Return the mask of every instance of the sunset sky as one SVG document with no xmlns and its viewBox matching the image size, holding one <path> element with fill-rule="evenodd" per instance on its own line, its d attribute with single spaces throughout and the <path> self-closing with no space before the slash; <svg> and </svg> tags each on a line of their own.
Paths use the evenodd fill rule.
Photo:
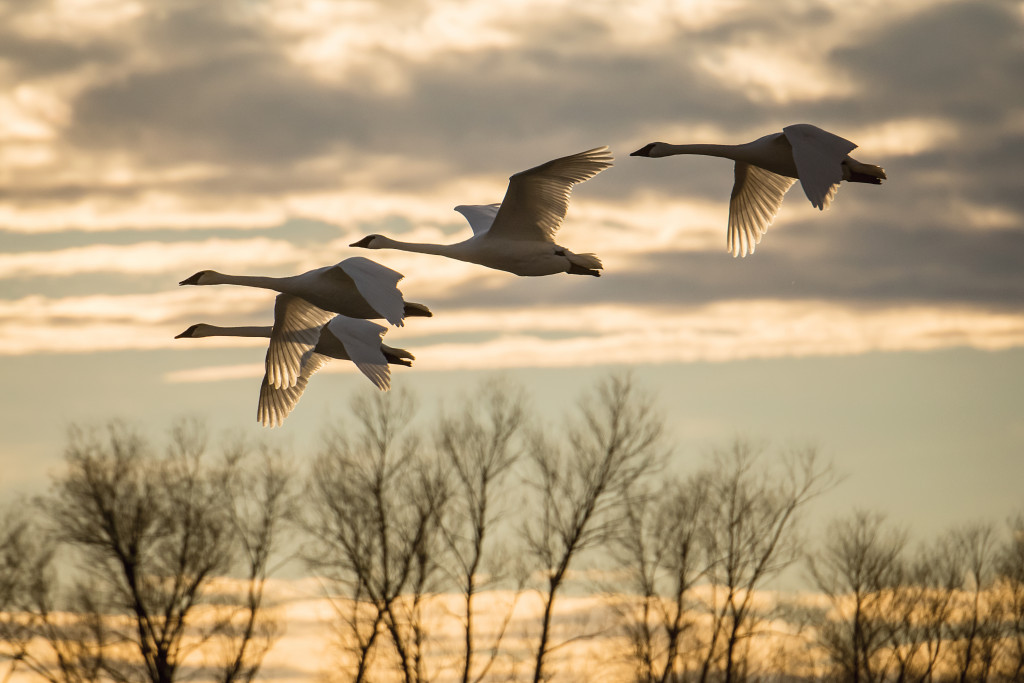
<svg viewBox="0 0 1024 683">
<path fill-rule="evenodd" d="M 1001 520 L 1024 503 L 1024 2 L 833 0 L 456 1 L 200 0 L 0 0 L 0 378 L 0 494 L 40 492 L 61 459 L 66 426 L 123 417 L 159 434 L 178 416 L 202 416 L 216 435 L 230 431 L 302 452 L 316 448 L 321 428 L 346 410 L 353 391 L 371 387 L 351 364 L 333 363 L 316 379 L 282 429 L 266 431 L 254 421 L 266 342 L 172 338 L 192 323 L 271 324 L 273 293 L 243 288 L 178 287 L 176 282 L 203 268 L 241 274 L 288 275 L 363 254 L 405 274 L 401 290 L 436 314 L 390 330 L 385 342 L 414 352 L 416 363 L 393 372 L 393 387 L 414 391 L 426 407 L 470 389 L 497 369 L 522 386 L 552 421 L 599 377 L 626 368 L 656 397 L 677 445 L 674 458 L 681 468 L 740 434 L 779 447 L 815 443 L 847 478 L 820 506 L 826 517 L 866 506 L 924 534 L 962 520 Z M 351 249 L 347 245 L 372 232 L 414 241 L 455 242 L 471 234 L 455 205 L 499 202 L 513 172 L 607 143 L 616 165 L 575 189 L 558 243 L 603 258 L 604 276 L 524 278 L 427 255 Z M 819 213 L 795 186 L 754 256 L 736 260 L 724 250 L 733 163 L 708 157 L 632 158 L 628 153 L 652 141 L 742 143 L 798 122 L 814 123 L 860 145 L 852 156 L 884 167 L 889 178 L 881 187 L 844 184 L 830 210 Z"/>
</svg>

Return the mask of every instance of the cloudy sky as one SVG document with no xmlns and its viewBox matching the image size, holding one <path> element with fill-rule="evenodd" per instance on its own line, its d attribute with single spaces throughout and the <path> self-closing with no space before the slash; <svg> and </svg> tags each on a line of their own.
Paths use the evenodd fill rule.
<svg viewBox="0 0 1024 683">
<path fill-rule="evenodd" d="M 999 519 L 1024 506 L 1024 161 L 1024 3 L 974 0 L 818 0 L 472 1 L 238 0 L 0 0 L 0 369 L 4 390 L 0 426 L 2 493 L 36 490 L 59 462 L 66 425 L 122 417 L 160 431 L 176 416 L 205 415 L 211 426 L 303 450 L 366 381 L 339 362 L 315 380 L 284 428 L 267 433 L 254 420 L 264 349 L 255 341 L 172 339 L 190 323 L 270 324 L 273 294 L 241 288 L 179 288 L 176 282 L 200 269 L 283 276 L 363 254 L 404 273 L 403 292 L 436 312 L 390 332 L 386 341 L 416 354 L 415 368 L 395 370 L 393 382 L 430 404 L 500 369 L 534 395 L 539 409 L 554 414 L 607 372 L 628 366 L 659 399 L 683 464 L 740 434 L 779 445 L 815 443 L 849 478 L 829 499 L 829 513 L 870 506 L 922 532 L 963 519 Z M 414 241 L 458 241 L 470 232 L 454 205 L 500 202 L 510 173 L 607 143 L 617 164 L 576 189 L 558 242 L 602 257 L 605 276 L 524 278 L 424 255 L 350 249 L 350 242 L 375 231 Z M 732 162 L 705 157 L 631 158 L 628 153 L 648 142 L 745 142 L 798 122 L 811 122 L 858 143 L 857 159 L 885 167 L 889 180 L 881 186 L 844 185 L 830 211 L 818 213 L 795 187 L 754 256 L 734 260 L 724 249 Z"/>
</svg>

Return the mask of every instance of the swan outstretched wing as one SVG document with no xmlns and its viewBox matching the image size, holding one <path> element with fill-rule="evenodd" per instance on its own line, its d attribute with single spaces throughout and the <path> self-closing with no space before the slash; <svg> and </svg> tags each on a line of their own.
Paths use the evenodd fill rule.
<svg viewBox="0 0 1024 683">
<path fill-rule="evenodd" d="M 794 183 L 795 179 L 779 175 L 744 162 L 735 162 L 735 180 L 730 202 L 727 241 L 727 249 L 735 256 L 745 256 L 754 253 L 755 247 L 777 214 L 786 193 Z"/>
<path fill-rule="evenodd" d="M 299 379 L 301 366 L 306 355 L 312 352 L 318 341 L 321 329 L 335 314 L 323 310 L 298 297 L 283 293 L 276 296 L 274 322 L 266 357 L 266 379 L 270 386 L 276 388 L 286 388 L 295 386 Z"/>
<path fill-rule="evenodd" d="M 783 130 L 792 148 L 792 154 L 802 186 L 807 197 L 816 208 L 823 209 L 828 207 L 835 195 L 842 177 L 842 161 L 857 145 L 845 139 L 809 124 L 795 124 L 784 128 Z"/>
<path fill-rule="evenodd" d="M 604 146 L 554 160 L 512 175 L 504 199 L 487 235 L 506 239 L 552 241 L 567 211 L 572 186 L 589 179 L 614 164 L 608 146 Z"/>
<path fill-rule="evenodd" d="M 486 205 L 461 205 L 454 207 L 454 210 L 462 214 L 469 223 L 474 234 L 480 234 L 489 230 L 495 219 L 501 204 L 495 203 Z"/>
<path fill-rule="evenodd" d="M 341 342 L 349 358 L 370 381 L 381 390 L 388 390 L 390 386 L 390 372 L 386 358 L 381 348 L 382 340 L 388 329 L 368 320 L 356 319 L 338 315 L 327 324 L 327 330 Z"/>
<path fill-rule="evenodd" d="M 357 289 L 370 306 L 394 326 L 403 326 L 405 303 L 397 284 L 404 276 L 400 273 L 364 257 L 351 257 L 337 264 L 353 281 Z"/>
</svg>

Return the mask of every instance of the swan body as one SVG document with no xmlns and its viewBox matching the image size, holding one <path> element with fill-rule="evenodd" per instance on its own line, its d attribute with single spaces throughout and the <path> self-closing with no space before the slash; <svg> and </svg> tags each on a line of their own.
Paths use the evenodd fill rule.
<svg viewBox="0 0 1024 683">
<path fill-rule="evenodd" d="M 573 185 L 585 181 L 612 165 L 613 160 L 606 146 L 553 160 L 511 176 L 504 199 L 500 204 L 456 206 L 455 210 L 464 214 L 475 235 L 464 241 L 448 245 L 404 242 L 381 235 L 370 235 L 350 246 L 374 249 L 396 249 L 411 252 L 438 255 L 524 276 L 540 276 L 563 273 L 599 276 L 602 264 L 594 254 L 574 253 L 554 242 L 554 237 L 566 214 Z"/>
<path fill-rule="evenodd" d="M 370 321 L 331 315 L 325 324 L 304 330 L 307 337 L 315 337 L 315 343 L 303 353 L 294 333 L 283 330 L 275 319 L 275 326 L 222 327 L 203 323 L 192 325 L 175 338 L 192 338 L 218 336 L 251 337 L 270 337 L 266 363 L 267 369 L 261 385 L 257 417 L 264 426 L 279 427 L 294 408 L 312 376 L 331 358 L 352 361 L 382 392 L 390 389 L 390 372 L 388 364 L 410 366 L 414 356 L 406 350 L 391 347 L 381 343 L 387 328 Z M 272 370 L 276 356 L 283 356 L 299 361 L 292 384 L 275 385 Z M 275 315 L 292 306 L 313 308 L 309 303 L 282 293 L 278 298 Z"/>
<path fill-rule="evenodd" d="M 660 142 L 650 143 L 630 155 L 656 158 L 684 154 L 694 154 L 727 158 L 735 161 L 735 180 L 730 202 L 727 248 L 736 257 L 754 253 L 755 247 L 777 214 L 786 193 L 798 179 L 811 204 L 820 210 L 827 209 L 838 190 L 841 181 L 880 184 L 887 176 L 881 167 L 863 163 L 849 156 L 856 144 L 810 124 L 794 124 L 784 128 L 782 132 L 770 134 L 748 143 L 736 145 L 708 144 L 690 144 L 676 145 Z"/>
<path fill-rule="evenodd" d="M 201 271 L 178 283 L 181 285 L 210 285 L 231 284 L 269 289 L 301 298 L 321 310 L 361 319 L 383 318 L 393 325 L 402 327 L 405 316 L 432 316 L 430 310 L 425 305 L 405 302 L 397 285 L 404 275 L 363 257 L 352 257 L 337 264 L 316 269 L 299 275 L 282 277 L 229 275 L 210 270 Z"/>
</svg>

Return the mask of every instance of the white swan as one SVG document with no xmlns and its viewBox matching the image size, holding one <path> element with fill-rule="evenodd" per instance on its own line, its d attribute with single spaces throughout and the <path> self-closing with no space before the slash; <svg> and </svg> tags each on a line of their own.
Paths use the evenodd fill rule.
<svg viewBox="0 0 1024 683">
<path fill-rule="evenodd" d="M 554 160 L 511 176 L 503 203 L 487 205 L 462 205 L 454 208 L 467 218 L 474 233 L 473 237 L 459 243 L 447 245 L 402 242 L 380 235 L 370 235 L 350 246 L 374 249 L 390 248 L 413 252 L 439 255 L 525 276 L 539 276 L 565 272 L 598 276 L 603 265 L 594 254 L 576 254 L 556 244 L 554 237 L 566 214 L 573 185 L 584 181 L 611 166 L 613 160 L 606 146 Z"/>
<path fill-rule="evenodd" d="M 179 285 L 209 285 L 232 284 L 269 289 L 301 298 L 320 309 L 354 318 L 383 318 L 393 325 L 402 326 L 405 316 L 432 316 L 430 310 L 424 305 L 404 301 L 397 284 L 404 275 L 363 257 L 351 257 L 331 266 L 324 267 L 293 276 L 281 277 L 226 275 L 212 270 L 201 271 L 180 282 Z"/>
<path fill-rule="evenodd" d="M 270 337 L 267 355 L 267 370 L 261 385 L 257 416 L 259 422 L 265 426 L 280 426 L 296 405 L 312 376 L 331 358 L 350 360 L 382 391 L 390 389 L 390 371 L 387 364 L 410 366 L 414 356 L 406 350 L 391 347 L 382 343 L 386 328 L 370 321 L 334 315 L 325 325 L 308 330 L 309 334 L 316 337 L 315 344 L 302 355 L 295 382 L 288 386 L 275 386 L 271 380 L 271 370 L 275 348 L 292 346 L 290 335 L 276 326 L 223 327 L 201 323 L 191 326 L 174 338 L 192 338 L 218 336 L 251 337 Z M 277 311 L 284 305 L 312 306 L 301 300 L 283 294 L 278 297 Z M 288 350 L 293 354 L 299 350 L 296 346 Z"/>
<path fill-rule="evenodd" d="M 693 144 L 676 145 L 660 142 L 653 142 L 634 152 L 630 156 L 659 157 L 683 154 L 697 154 L 728 158 L 735 161 L 735 181 L 730 201 L 727 248 L 736 257 L 754 253 L 755 247 L 776 216 L 785 194 L 798 178 L 806 195 L 813 205 L 821 210 L 828 208 L 838 189 L 840 181 L 880 184 L 887 176 L 881 167 L 862 163 L 849 156 L 856 144 L 809 124 L 796 124 L 785 127 L 781 133 L 774 133 L 741 145 Z"/>
</svg>

